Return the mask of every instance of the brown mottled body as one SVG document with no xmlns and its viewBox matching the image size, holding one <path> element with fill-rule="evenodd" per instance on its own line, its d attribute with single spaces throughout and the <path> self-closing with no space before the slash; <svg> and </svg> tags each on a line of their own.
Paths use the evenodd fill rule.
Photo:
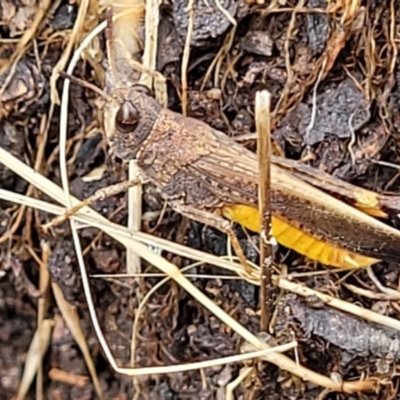
<svg viewBox="0 0 400 400">
<path fill-rule="evenodd" d="M 257 207 L 258 191 L 258 176 L 256 155 L 220 132 L 197 120 L 188 118 L 161 107 L 146 90 L 134 88 L 119 89 L 113 93 L 113 101 L 108 103 L 105 115 L 106 131 L 112 146 L 117 154 L 122 158 L 128 160 L 136 157 L 144 178 L 150 180 L 159 190 L 164 199 L 177 211 L 203 222 L 217 218 L 215 212 L 226 204 L 243 204 Z M 390 227 L 294 176 L 288 171 L 274 163 L 271 170 L 272 204 L 274 216 L 290 225 L 300 228 L 309 235 L 365 256 L 394 261 L 398 260 L 400 253 L 400 232 Z"/>
</svg>

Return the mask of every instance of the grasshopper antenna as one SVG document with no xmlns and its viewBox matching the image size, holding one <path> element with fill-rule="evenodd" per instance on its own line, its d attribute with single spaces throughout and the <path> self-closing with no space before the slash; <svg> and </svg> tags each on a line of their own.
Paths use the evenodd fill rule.
<svg viewBox="0 0 400 400">
<path fill-rule="evenodd" d="M 112 98 L 104 91 L 95 85 L 92 84 L 74 76 L 64 72 L 65 71 L 59 71 L 59 75 L 64 79 L 68 79 L 73 83 L 91 90 L 98 94 L 106 100 L 108 101 Z"/>
</svg>

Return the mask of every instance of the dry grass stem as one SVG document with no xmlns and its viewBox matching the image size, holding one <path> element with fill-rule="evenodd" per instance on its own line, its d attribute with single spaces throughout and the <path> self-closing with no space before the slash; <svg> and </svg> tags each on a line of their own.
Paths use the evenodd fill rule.
<svg viewBox="0 0 400 400">
<path fill-rule="evenodd" d="M 271 134 L 270 93 L 266 91 L 256 92 L 255 120 L 258 138 L 257 145 L 257 149 L 259 173 L 259 195 L 258 195 L 261 231 L 260 232 L 260 260 L 261 272 L 260 276 L 261 282 L 260 298 L 261 314 L 260 331 L 267 331 L 272 314 L 272 308 L 273 304 L 271 274 L 272 274 L 273 252 L 272 217 L 271 188 Z"/>
</svg>

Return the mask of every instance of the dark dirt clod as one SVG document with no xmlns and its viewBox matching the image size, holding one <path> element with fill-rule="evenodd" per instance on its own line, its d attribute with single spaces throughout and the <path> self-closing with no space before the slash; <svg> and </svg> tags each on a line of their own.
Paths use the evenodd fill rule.
<svg viewBox="0 0 400 400">
<path fill-rule="evenodd" d="M 76 268 L 77 262 L 74 247 L 70 240 L 58 240 L 49 259 L 48 266 L 49 273 L 51 274 L 52 280 L 60 286 L 66 300 L 74 303 L 78 301 L 83 302 L 84 301 L 83 290 L 81 283 L 81 279 Z"/>
<path fill-rule="evenodd" d="M 24 359 L 23 355 L 28 349 L 32 334 L 36 328 L 36 312 L 30 302 L 26 301 L 23 294 L 15 290 L 12 273 L 10 272 L 4 277 L 0 279 L 0 370 L 1 371 L 0 378 L 1 398 L 11 398 L 15 394 L 20 382 Z"/>
<path fill-rule="evenodd" d="M 103 139 L 103 137 L 100 133 L 91 137 L 83 142 L 78 151 L 76 157 L 74 165 L 75 171 L 78 176 L 81 176 L 90 172 L 92 168 L 98 164 L 97 158 L 104 158 L 104 156 L 101 148 L 99 145 Z"/>
<path fill-rule="evenodd" d="M 179 61 L 182 53 L 184 45 L 184 41 L 178 34 L 174 24 L 172 18 L 166 16 L 161 19 L 158 29 L 159 31 L 158 41 L 157 64 L 157 70 L 162 71 L 167 65 L 171 63 L 175 63 Z"/>
<path fill-rule="evenodd" d="M 77 14 L 77 10 L 75 6 L 71 4 L 62 4 L 58 9 L 51 21 L 52 28 L 56 31 L 70 29 L 72 28 Z"/>
<path fill-rule="evenodd" d="M 282 309 L 283 313 L 281 316 L 285 325 L 287 318 L 294 318 L 299 323 L 306 338 L 308 338 L 312 335 L 318 336 L 327 342 L 344 350 L 352 355 L 352 357 L 361 357 L 384 358 L 398 360 L 400 356 L 400 333 L 394 330 L 353 316 L 327 306 L 319 305 L 316 307 L 311 303 L 308 304 L 306 300 L 300 298 L 293 295 L 287 295 L 282 301 Z M 352 360 L 346 357 L 347 362 Z"/>
<path fill-rule="evenodd" d="M 274 134 L 278 136 L 281 135 L 290 142 L 295 142 L 308 145 L 314 145 L 324 140 L 327 135 L 331 135 L 336 136 L 341 139 L 345 139 L 350 137 L 367 123 L 370 118 L 370 105 L 361 92 L 350 78 L 349 78 L 332 88 L 326 88 L 317 95 L 314 104 L 312 95 L 311 93 L 306 104 L 302 103 L 286 117 L 281 121 L 280 126 Z M 292 136 L 297 133 L 298 137 L 294 140 Z M 315 109 L 313 112 L 313 105 Z"/>
<path fill-rule="evenodd" d="M 38 109 L 42 109 L 43 104 L 47 103 L 49 96 L 48 90 L 49 84 L 45 78 L 42 70 L 40 71 L 35 59 L 26 57 L 17 64 L 15 72 L 11 80 L 4 89 L 0 96 L 0 121 L 7 117 L 12 113 L 16 113 L 24 116 L 24 117 L 33 115 Z M 0 84 L 2 88 L 5 83 L 8 75 L 5 74 L 0 77 Z M 46 69 L 45 67 L 47 63 L 43 63 L 40 69 Z"/>
<path fill-rule="evenodd" d="M 2 122 L 4 123 L 0 123 L 0 146 L 8 151 L 18 159 L 23 160 L 23 156 L 25 149 L 25 137 L 22 128 L 7 121 Z M 7 189 L 11 189 L 19 193 L 23 192 L 27 186 L 25 182 L 18 177 L 18 176 L 0 163 L 0 188 Z"/>
<path fill-rule="evenodd" d="M 273 42 L 267 32 L 259 30 L 254 30 L 248 32 L 240 41 L 240 48 L 245 51 L 251 54 L 255 54 L 268 57 L 272 56 L 273 46 Z"/>
<path fill-rule="evenodd" d="M 214 0 L 207 1 L 195 0 L 194 3 L 194 25 L 193 34 L 191 40 L 191 46 L 200 47 L 206 45 L 208 39 L 216 39 L 226 31 L 231 25 L 230 21 L 226 17 L 220 10 Z M 189 2 L 186 0 L 173 1 L 173 14 L 175 27 L 180 37 L 185 41 L 189 20 L 189 13 L 187 9 Z M 219 2 L 223 8 L 234 18 L 238 8 L 236 0 L 223 0 Z"/>
<path fill-rule="evenodd" d="M 2 235 L 9 229 L 10 225 L 10 214 L 4 210 L 2 209 L 0 209 L 0 236 Z"/>
<path fill-rule="evenodd" d="M 232 121 L 231 125 L 235 135 L 240 136 L 240 135 L 249 134 L 254 125 L 254 120 L 250 113 L 244 109 L 240 109 L 233 120 Z"/>
<path fill-rule="evenodd" d="M 321 54 L 325 47 L 330 34 L 329 20 L 328 16 L 321 13 L 310 13 L 305 15 L 306 22 L 309 45 L 313 56 L 317 56 Z M 325 9 L 327 4 L 325 0 L 308 0 L 307 3 L 307 8 L 311 9 L 314 8 L 318 8 Z"/>
<path fill-rule="evenodd" d="M 220 101 L 218 99 L 216 100 L 209 96 L 207 92 L 189 91 L 188 96 L 189 101 L 188 116 L 199 119 L 203 120 L 216 129 L 221 130 L 226 129 L 226 124 L 224 120 L 221 115 Z"/>
</svg>

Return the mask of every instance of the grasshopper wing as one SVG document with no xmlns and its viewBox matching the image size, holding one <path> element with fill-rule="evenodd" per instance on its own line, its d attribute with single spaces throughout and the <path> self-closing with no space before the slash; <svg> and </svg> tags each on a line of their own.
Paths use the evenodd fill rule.
<svg viewBox="0 0 400 400">
<path fill-rule="evenodd" d="M 278 242 L 318 261 L 340 267 L 361 267 L 373 264 L 378 260 L 397 261 L 400 256 L 400 232 L 317 188 L 303 181 L 277 165 L 273 164 L 271 170 L 271 181 L 273 216 L 273 232 Z M 259 231 L 259 219 L 257 207 L 258 189 L 258 171 L 256 155 L 241 146 L 222 133 L 208 128 L 202 138 L 214 143 L 213 152 L 201 157 L 186 168 L 205 182 L 224 203 L 223 214 L 255 231 Z M 208 182 L 217 182 L 212 185 Z"/>
</svg>

